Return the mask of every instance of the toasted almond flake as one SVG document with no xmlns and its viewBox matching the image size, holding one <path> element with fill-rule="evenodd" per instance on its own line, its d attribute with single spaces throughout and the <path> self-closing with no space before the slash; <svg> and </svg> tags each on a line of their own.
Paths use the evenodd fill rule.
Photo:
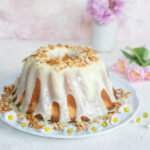
<svg viewBox="0 0 150 150">
<path fill-rule="evenodd" d="M 122 103 L 118 102 L 114 102 L 114 104 L 116 108 L 120 108 L 122 105 Z"/>
<path fill-rule="evenodd" d="M 55 46 L 60 47 L 64 46 L 60 43 L 59 43 Z"/>
<path fill-rule="evenodd" d="M 88 123 L 87 123 L 84 121 L 80 121 L 76 123 L 75 124 L 75 125 L 78 129 L 80 126 L 83 130 L 87 130 L 88 128 Z"/>
<path fill-rule="evenodd" d="M 89 46 L 86 47 L 86 49 L 91 50 L 92 52 L 93 48 L 90 44 Z"/>
<path fill-rule="evenodd" d="M 77 127 L 76 131 L 78 132 L 82 132 L 83 130 L 83 128 L 81 127 Z"/>
<path fill-rule="evenodd" d="M 10 94 L 12 90 L 13 90 L 15 86 L 13 84 L 9 86 L 5 86 L 4 88 L 4 92 L 7 94 Z"/>
<path fill-rule="evenodd" d="M 100 119 L 94 119 L 93 122 L 98 123 L 100 123 Z"/>
<path fill-rule="evenodd" d="M 23 61 L 27 61 L 27 59 L 31 57 L 32 58 L 39 64 L 46 63 L 51 66 L 55 65 L 54 66 L 54 69 L 57 71 L 59 71 L 66 68 L 67 66 L 72 67 L 84 67 L 88 65 L 92 62 L 96 62 L 100 59 L 96 56 L 96 52 L 91 51 L 94 50 L 90 47 L 83 48 L 82 46 L 74 46 L 71 44 L 67 44 L 69 45 L 65 45 L 65 47 L 73 51 L 76 51 L 76 55 L 72 56 L 71 56 L 68 54 L 64 55 L 66 56 L 56 58 L 52 58 L 48 56 L 49 53 L 47 48 L 43 46 L 38 49 L 35 53 L 30 56 L 24 59 L 26 60 Z M 50 44 L 47 46 L 51 49 L 54 49 L 54 45 Z M 60 47 L 64 46 L 61 43 L 59 43 L 55 46 Z"/>
<path fill-rule="evenodd" d="M 116 112 L 110 112 L 105 116 L 104 115 L 103 120 L 110 120 L 111 118 L 115 113 Z"/>
<path fill-rule="evenodd" d="M 83 49 L 83 46 L 78 46 L 78 49 L 81 50 Z"/>
<path fill-rule="evenodd" d="M 27 114 L 26 117 L 30 122 L 31 123 L 35 122 L 36 120 L 36 119 L 32 113 L 31 114 Z"/>
<path fill-rule="evenodd" d="M 52 125 L 54 128 L 54 130 L 60 130 L 64 129 L 64 125 L 60 122 L 52 122 L 48 124 Z"/>
<path fill-rule="evenodd" d="M 29 57 L 25 57 L 27 58 L 24 58 L 22 62 L 26 62 L 27 61 Z"/>
<path fill-rule="evenodd" d="M 119 94 L 124 94 L 125 90 L 124 92 L 124 89 L 120 88 L 116 90 L 116 93 Z"/>
<path fill-rule="evenodd" d="M 48 46 L 52 51 L 54 49 L 54 45 L 50 44 L 48 44 Z"/>
<path fill-rule="evenodd" d="M 72 44 L 68 44 L 64 46 L 69 49 L 74 47 L 73 46 Z"/>
<path fill-rule="evenodd" d="M 124 94 L 125 98 L 128 98 L 131 94 L 131 92 L 128 92 Z"/>
</svg>

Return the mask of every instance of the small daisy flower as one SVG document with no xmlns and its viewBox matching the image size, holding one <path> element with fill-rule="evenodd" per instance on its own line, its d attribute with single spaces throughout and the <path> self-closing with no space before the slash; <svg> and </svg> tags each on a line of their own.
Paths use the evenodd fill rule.
<svg viewBox="0 0 150 150">
<path fill-rule="evenodd" d="M 92 123 L 92 124 L 88 126 L 88 132 L 91 133 L 98 132 L 100 129 L 101 128 L 100 125 L 99 125 L 96 123 Z"/>
<path fill-rule="evenodd" d="M 111 123 L 114 124 L 120 123 L 119 122 L 119 116 L 117 115 L 113 115 L 111 119 Z"/>
<path fill-rule="evenodd" d="M 146 112 L 143 113 L 143 118 L 146 118 L 144 119 L 148 118 L 148 113 Z"/>
<path fill-rule="evenodd" d="M 122 105 L 119 109 L 119 112 L 122 113 L 126 113 L 130 112 L 130 107 L 126 104 Z"/>
<path fill-rule="evenodd" d="M 141 117 L 143 121 L 143 124 L 146 124 L 144 125 L 149 124 L 149 114 L 146 112 L 145 112 L 141 114 Z"/>
<path fill-rule="evenodd" d="M 140 116 L 136 116 L 138 117 L 135 117 L 133 121 L 134 121 L 135 124 L 141 124 L 142 122 L 142 118 Z"/>
<path fill-rule="evenodd" d="M 39 131 L 43 132 L 41 133 L 49 133 L 47 134 L 52 133 L 56 130 L 53 129 L 53 125 L 47 125 Z"/>
<path fill-rule="evenodd" d="M 5 118 L 5 120 L 14 122 L 17 121 L 18 117 L 17 119 L 17 113 L 14 111 L 9 111 L 7 112 L 6 112 L 4 116 Z"/>
<path fill-rule="evenodd" d="M 108 127 L 108 121 L 103 121 L 101 124 L 101 126 L 105 128 Z"/>
<path fill-rule="evenodd" d="M 30 122 L 29 120 L 25 119 L 24 118 L 21 122 L 21 127 L 23 128 L 27 128 Z"/>
<path fill-rule="evenodd" d="M 70 135 L 75 133 L 76 131 L 76 127 L 72 125 L 70 125 L 66 126 L 63 130 L 63 133 L 67 135 Z"/>
</svg>

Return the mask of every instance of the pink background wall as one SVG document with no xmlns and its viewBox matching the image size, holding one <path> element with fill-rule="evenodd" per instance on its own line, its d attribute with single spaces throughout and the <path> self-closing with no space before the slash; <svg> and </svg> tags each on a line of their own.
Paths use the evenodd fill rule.
<svg viewBox="0 0 150 150">
<path fill-rule="evenodd" d="M 39 39 L 46 40 L 89 40 L 91 32 L 91 24 L 92 20 L 87 14 L 85 10 L 87 0 L 0 0 L 0 39 L 22 39 L 41 40 Z M 150 40 L 150 0 L 127 0 L 126 13 L 119 21 L 119 33 L 118 40 Z"/>
</svg>

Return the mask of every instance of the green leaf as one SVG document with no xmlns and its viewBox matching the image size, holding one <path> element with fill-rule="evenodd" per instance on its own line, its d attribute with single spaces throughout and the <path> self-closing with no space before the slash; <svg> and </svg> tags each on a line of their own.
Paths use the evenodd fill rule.
<svg viewBox="0 0 150 150">
<path fill-rule="evenodd" d="M 144 62 L 143 61 L 140 56 L 135 52 L 137 51 L 133 51 L 135 50 L 127 46 L 126 48 L 132 51 L 133 55 L 134 53 L 136 57 L 139 61 L 141 66 L 142 65 L 143 65 Z"/>
<path fill-rule="evenodd" d="M 141 63 L 142 64 L 146 63 L 144 62 L 148 60 L 147 59 L 149 52 L 145 47 L 138 47 L 140 48 L 136 48 L 132 49 L 133 54 L 134 53 Z"/>
<path fill-rule="evenodd" d="M 143 67 L 149 66 L 150 64 L 150 58 L 149 60 L 145 62 L 142 66 Z"/>
<path fill-rule="evenodd" d="M 126 58 L 130 59 L 130 62 L 128 63 L 132 63 L 133 61 L 139 65 L 141 66 L 142 65 L 135 55 L 132 55 L 128 53 L 123 50 L 121 50 L 123 54 L 124 54 Z"/>
<path fill-rule="evenodd" d="M 132 55 L 128 53 L 123 50 L 121 50 L 122 52 L 126 57 L 127 58 L 130 60 L 129 63 L 132 63 L 133 61 L 139 65 L 143 67 L 149 66 L 150 64 L 150 59 L 148 60 L 147 61 L 149 53 L 148 49 L 143 46 L 143 47 L 134 48 L 126 47 L 127 49 L 132 50 L 130 51 L 134 54 Z"/>
<path fill-rule="evenodd" d="M 122 52 L 126 57 L 126 58 L 131 59 L 131 60 L 136 58 L 136 56 L 134 55 L 132 55 L 128 53 L 123 50 L 121 50 Z"/>
<path fill-rule="evenodd" d="M 142 66 L 141 62 L 136 58 L 134 60 L 135 64 L 136 63 L 141 66 Z"/>
<path fill-rule="evenodd" d="M 149 54 L 149 52 L 146 48 L 143 53 L 143 60 L 146 61 L 147 61 L 147 60 Z"/>
<path fill-rule="evenodd" d="M 130 60 L 129 62 L 130 64 L 135 60 Z"/>
</svg>

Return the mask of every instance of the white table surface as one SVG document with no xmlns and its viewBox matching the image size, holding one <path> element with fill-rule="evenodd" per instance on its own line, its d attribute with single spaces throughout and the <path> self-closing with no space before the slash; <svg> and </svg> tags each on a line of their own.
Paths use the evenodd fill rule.
<svg viewBox="0 0 150 150">
<path fill-rule="evenodd" d="M 150 129 L 144 128 L 146 127 L 137 126 L 132 122 L 127 125 L 119 130 L 120 131 L 115 131 L 108 134 L 94 137 L 90 138 L 70 140 L 56 139 L 38 137 L 31 135 L 23 133 L 10 127 L 4 123 L 0 121 L 0 150 L 83 150 L 81 149 L 88 150 L 146 150 L 150 149 Z M 0 82 L 7 79 L 16 73 L 21 71 L 22 66 L 21 62 L 25 56 L 27 56 L 41 45 L 46 45 L 51 42 L 45 41 L 23 41 L 1 40 L 0 43 Z M 126 45 L 133 46 L 140 46 L 146 44 L 149 49 L 150 47 L 149 42 L 122 42 L 117 44 L 116 50 L 110 53 L 101 53 L 100 56 L 101 58 L 109 68 L 114 63 L 118 60 L 116 59 L 123 57 L 123 56 L 119 50 L 120 48 L 124 48 Z M 139 97 L 141 101 L 141 106 L 139 112 L 143 112 L 147 111 L 150 112 L 150 82 L 144 82 L 139 83 L 133 83 L 131 84 L 139 94 Z M 89 42 L 82 42 L 75 42 L 80 44 L 82 43 L 87 44 Z M 121 76 L 125 81 L 128 78 Z"/>
</svg>

